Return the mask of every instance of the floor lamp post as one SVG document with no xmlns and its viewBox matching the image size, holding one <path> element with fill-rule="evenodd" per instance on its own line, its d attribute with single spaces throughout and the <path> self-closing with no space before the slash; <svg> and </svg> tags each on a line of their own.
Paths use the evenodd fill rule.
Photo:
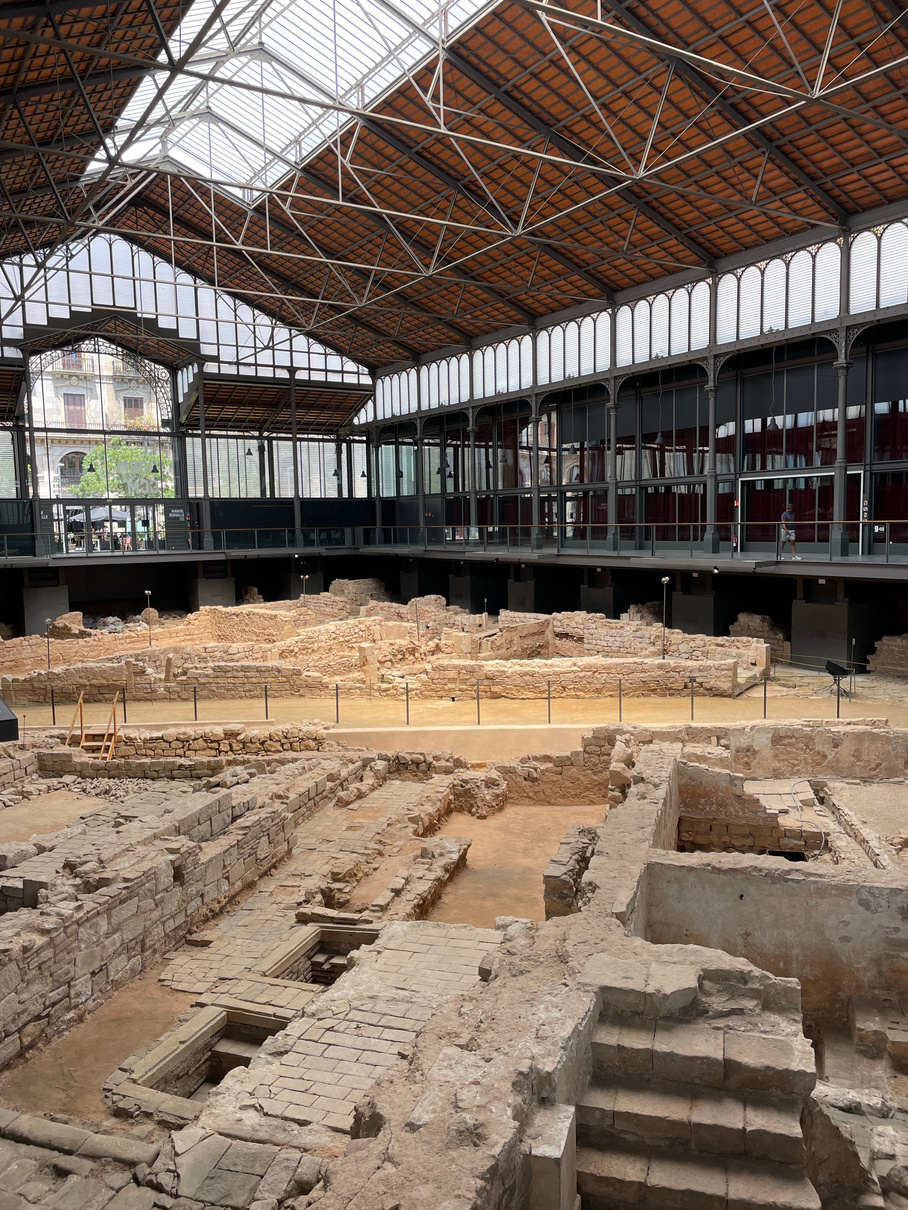
<svg viewBox="0 0 908 1210">
<path fill-rule="evenodd" d="M 148 646 L 151 647 L 152 643 L 151 626 L 152 622 L 150 613 L 151 605 L 150 607 L 151 590 L 144 590 L 144 594 L 146 598 L 147 623 L 148 627 Z"/>
</svg>

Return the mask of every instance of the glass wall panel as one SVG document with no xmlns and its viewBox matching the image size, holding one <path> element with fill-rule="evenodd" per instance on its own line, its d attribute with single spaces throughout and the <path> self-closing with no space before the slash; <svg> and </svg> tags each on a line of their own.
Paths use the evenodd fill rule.
<svg viewBox="0 0 908 1210">
<path fill-rule="evenodd" d="M 547 487 L 555 483 L 557 475 L 557 416 L 555 412 L 551 412 L 540 417 L 538 423 L 538 434 L 539 482 L 541 487 Z"/>
<path fill-rule="evenodd" d="M 258 442 L 247 435 L 205 437 L 208 462 L 209 493 L 212 498 L 260 497 L 263 493 L 260 472 Z M 203 493 L 201 458 L 201 440 L 197 437 L 186 437 L 187 459 L 187 474 L 190 497 L 201 497 Z"/>
<path fill-rule="evenodd" d="M 699 388 L 695 386 L 679 386 L 641 393 L 641 478 L 677 478 L 700 474 L 705 470 L 706 416 L 705 400 L 701 401 Z"/>
<path fill-rule="evenodd" d="M 791 469 L 821 465 L 832 465 L 836 460 L 838 374 L 830 361 L 816 364 L 783 367 L 746 375 L 742 378 L 743 466 L 744 471 Z M 849 374 L 846 425 L 848 461 L 859 461 L 863 458 L 864 424 L 863 383 L 866 372 L 864 358 L 856 358 Z"/>
<path fill-rule="evenodd" d="M 873 542 L 885 542 L 886 534 L 885 522 L 890 522 L 889 531 L 889 542 L 908 543 L 908 471 L 882 473 L 874 475 L 874 497 L 873 516 L 880 521 L 879 527 L 873 526 Z"/>
<path fill-rule="evenodd" d="M 0 429 L 0 498 L 14 498 L 18 496 L 20 487 L 18 475 L 14 433 L 8 429 Z"/>
<path fill-rule="evenodd" d="M 493 429 L 490 423 L 477 425 L 475 440 L 475 479 L 477 491 L 493 490 L 495 486 L 494 468 L 492 459 L 494 447 Z"/>
</svg>

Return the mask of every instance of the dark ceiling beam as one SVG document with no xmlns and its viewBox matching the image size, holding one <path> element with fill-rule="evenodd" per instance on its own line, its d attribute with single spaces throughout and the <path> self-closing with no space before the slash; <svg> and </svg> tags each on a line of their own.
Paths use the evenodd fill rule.
<svg viewBox="0 0 908 1210">
<path fill-rule="evenodd" d="M 102 18 L 109 18 L 109 4 L 104 0 L 100 3 L 96 0 L 9 0 L 3 4 L 2 13 L 4 21 L 33 16 L 47 16 L 68 11 L 76 11 L 90 9 L 100 10 Z"/>
<path fill-rule="evenodd" d="M 418 351 L 404 340 L 384 331 L 357 317 L 350 322 L 386 343 L 390 343 L 405 351 L 409 358 L 414 359 L 419 356 Z M 252 265 L 259 271 L 294 293 L 300 289 L 299 284 L 275 271 Z M 151 211 L 173 223 L 175 218 L 163 207 L 147 198 L 138 199 L 137 206 Z M 184 218 L 177 218 L 176 221 L 188 232 L 199 238 L 205 234 Z M 230 290 L 208 278 L 206 282 L 214 288 L 235 296 L 243 292 L 238 288 Z M 155 238 L 153 232 L 136 232 L 135 242 L 141 244 L 144 236 L 149 242 Z M 186 271 L 196 276 L 203 277 L 198 269 L 187 264 Z M 272 315 L 273 319 L 282 324 L 295 327 L 283 317 Z M 254 304 L 258 310 L 267 311 L 257 300 Z M 350 356 L 339 349 L 333 349 L 341 356 Z M 321 343 L 328 345 L 317 336 L 313 336 Z M 237 249 L 237 254 L 242 256 L 242 249 Z"/>
<path fill-rule="evenodd" d="M 498 304 L 506 307 L 520 316 L 520 322 L 529 325 L 535 324 L 535 316 L 502 294 L 493 287 L 463 271 L 449 266 L 443 260 L 438 263 L 438 269 L 443 269 L 458 281 L 484 293 Z M 307 168 L 300 166 L 294 172 L 315 187 L 329 195 L 327 200 L 340 200 L 336 189 Z M 362 211 L 363 216 L 396 243 L 403 237 L 400 231 L 386 218 L 372 211 Z M 414 236 L 408 236 L 407 241 L 410 247 L 433 261 L 437 257 L 435 248 Z"/>
<path fill-rule="evenodd" d="M 612 288 L 583 266 L 579 265 L 558 249 L 553 249 L 547 240 L 536 237 L 526 236 L 515 230 L 512 220 L 498 204 L 464 182 L 460 181 L 373 119 L 365 118 L 360 121 L 370 131 L 415 164 L 473 204 L 482 208 L 514 234 L 514 238 L 524 240 L 538 248 L 575 276 L 586 282 L 608 301 L 612 301 Z"/>
<path fill-rule="evenodd" d="M 102 72 L 90 72 L 76 76 L 64 75 L 30 85 L 22 86 L 0 93 L 0 107 L 15 101 L 21 101 L 72 90 L 116 83 L 126 80 L 141 78 L 153 72 L 153 68 L 125 67 Z"/>
<path fill-rule="evenodd" d="M 206 234 L 185 218 L 171 216 L 165 208 L 147 198 L 140 198 L 139 205 L 150 209 L 171 221 L 176 221 L 186 230 L 198 238 L 204 238 Z M 427 320 L 445 327 L 456 333 L 461 341 L 466 342 L 470 339 L 467 334 L 445 320 L 411 303 L 406 303 L 407 309 L 423 320 Z M 361 319 L 352 321 L 373 334 L 406 350 L 409 356 L 415 357 L 419 354 L 405 342 Z M 291 278 L 270 269 L 260 268 L 260 272 L 294 292 L 299 291 L 300 285 Z M 286 223 L 269 213 L 268 218 L 269 225 L 292 238 L 300 239 L 299 232 L 294 230 L 291 224 Z M 367 277 L 355 270 L 343 270 L 361 278 Z M 313 241 L 312 245 L 321 257 L 325 255 Z M 326 256 L 326 268 L 330 268 L 331 262 Z M 339 355 L 346 356 L 340 350 L 336 349 Z M 237 253 L 242 253 L 242 249 L 237 249 Z"/>
<path fill-rule="evenodd" d="M 92 154 L 97 150 L 96 140 L 89 134 L 74 136 L 66 136 L 40 143 L 24 144 L 14 143 L 8 140 L 0 140 L 0 163 L 6 162 L 28 156 L 45 155 L 77 149 Z"/>
<path fill-rule="evenodd" d="M 443 53 L 449 62 L 522 121 L 550 141 L 573 160 L 583 163 L 589 160 L 590 152 L 584 147 L 556 131 L 524 105 L 498 86 L 458 52 L 446 48 Z M 709 270 L 714 269 L 714 257 L 710 252 L 653 207 L 632 186 L 620 186 L 613 191 L 692 253 Z M 598 168 L 592 162 L 590 168 Z"/>
<path fill-rule="evenodd" d="M 844 227 L 850 222 L 848 212 L 842 207 L 768 137 L 759 130 L 747 130 L 746 134 L 788 174 L 799 182 L 811 196 Z M 752 124 L 709 80 L 701 71 L 684 60 L 663 50 L 659 55 L 664 62 L 672 66 L 675 74 L 683 79 L 738 129 L 744 130 Z M 620 0 L 602 0 L 617 16 L 639 32 L 648 36 L 655 36 L 646 24 L 628 10 Z M 897 0 L 884 0 L 887 6 L 898 7 Z"/>
</svg>

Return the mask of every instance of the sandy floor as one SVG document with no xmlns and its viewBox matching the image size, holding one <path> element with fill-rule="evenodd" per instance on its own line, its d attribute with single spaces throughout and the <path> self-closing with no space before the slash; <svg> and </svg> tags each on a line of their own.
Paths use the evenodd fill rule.
<svg viewBox="0 0 908 1210">
<path fill-rule="evenodd" d="M 158 983 L 159 967 L 147 971 L 118 992 L 96 1011 L 62 1037 L 53 1040 L 40 1051 L 30 1053 L 27 1061 L 9 1068 L 0 1079 L 0 1097 L 3 1103 L 29 1113 L 69 1114 L 86 1123 L 104 1124 L 110 1130 L 111 1114 L 102 1101 L 102 1084 L 124 1058 L 150 1043 L 172 1026 L 179 1014 L 189 1007 L 195 996 L 176 992 Z"/>
<path fill-rule="evenodd" d="M 855 701 L 841 700 L 841 718 L 886 716 L 897 726 L 908 726 L 908 679 L 889 678 L 877 687 L 868 676 L 859 681 Z M 808 718 L 835 718 L 836 698 L 824 692 L 829 679 L 825 677 L 795 688 L 770 685 L 767 697 L 768 719 Z M 389 699 L 340 699 L 340 724 L 341 728 L 406 726 L 405 702 Z M 476 699 L 456 700 L 411 700 L 410 727 L 475 726 L 477 722 Z M 695 696 L 694 719 L 703 722 L 751 721 L 763 718 L 763 694 L 759 687 L 736 699 Z M 690 696 L 622 699 L 622 721 L 638 723 L 681 723 L 691 721 Z M 594 699 L 552 699 L 551 723 L 595 725 L 619 720 L 618 697 L 602 697 Z M 548 724 L 547 702 L 544 698 L 531 700 L 483 699 L 480 704 L 481 725 Z M 269 698 L 269 719 L 275 723 L 314 719 L 335 723 L 334 698 Z M 224 721 L 264 722 L 264 703 L 256 698 L 230 701 L 198 702 L 199 722 Z M 193 723 L 193 703 L 128 702 L 128 723 Z M 16 709 L 23 726 L 46 726 L 51 724 L 50 707 L 30 706 Z M 95 703 L 85 707 L 86 722 L 106 722 L 110 707 Z M 61 707 L 57 709 L 57 724 L 69 726 L 69 712 Z"/>
<path fill-rule="evenodd" d="M 2 810 L 0 814 L 0 841 L 27 840 L 33 835 L 53 832 L 76 822 L 82 816 L 102 805 L 102 800 L 64 790 L 59 790 Z"/>
<path fill-rule="evenodd" d="M 834 780 L 830 785 L 830 791 L 836 803 L 850 810 L 863 823 L 883 838 L 905 836 L 908 832 L 908 785 L 883 782 L 870 782 L 863 784 L 851 784 Z"/>
<path fill-rule="evenodd" d="M 429 913 L 427 919 L 452 923 L 465 923 L 480 927 L 493 927 L 496 916 L 507 915 L 541 920 L 545 919 L 542 874 L 566 830 L 573 824 L 598 824 L 605 816 L 605 807 L 513 806 L 483 821 L 457 813 L 449 817 L 439 834 L 472 837 L 467 867 L 453 882 Z"/>
</svg>

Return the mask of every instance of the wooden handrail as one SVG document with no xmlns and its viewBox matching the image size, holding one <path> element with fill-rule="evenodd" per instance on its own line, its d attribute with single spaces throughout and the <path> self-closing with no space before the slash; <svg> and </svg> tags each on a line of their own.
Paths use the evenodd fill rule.
<svg viewBox="0 0 908 1210">
<path fill-rule="evenodd" d="M 80 721 L 80 747 L 84 738 L 84 710 L 83 705 L 84 691 L 82 691 L 77 702 L 73 718 L 66 740 L 66 744 L 68 747 L 75 727 L 77 717 Z"/>
<path fill-rule="evenodd" d="M 110 714 L 99 754 L 100 758 L 109 761 L 113 755 L 117 737 L 117 709 L 120 693 L 118 689 L 114 697 Z M 111 726 L 113 729 L 113 734 L 111 738 Z"/>
</svg>

